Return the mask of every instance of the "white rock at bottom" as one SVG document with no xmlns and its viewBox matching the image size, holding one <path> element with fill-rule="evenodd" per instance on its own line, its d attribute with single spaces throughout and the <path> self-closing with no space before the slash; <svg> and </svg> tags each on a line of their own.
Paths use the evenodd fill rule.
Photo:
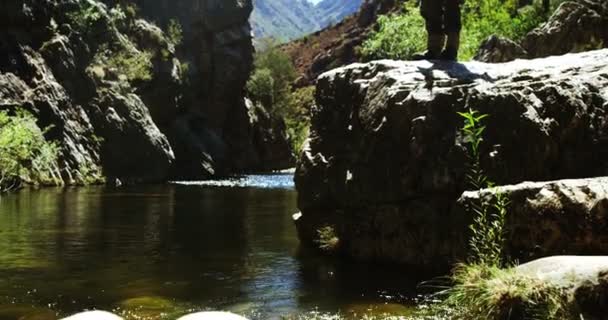
<svg viewBox="0 0 608 320">
<path fill-rule="evenodd" d="M 186 315 L 177 320 L 248 320 L 248 319 L 238 315 L 227 312 L 223 312 L 216 311 L 212 312 L 202 312 Z"/>
<path fill-rule="evenodd" d="M 79 313 L 63 319 L 61 320 L 123 320 L 123 318 L 116 315 L 112 313 L 104 311 L 89 311 L 85 312 Z"/>
</svg>

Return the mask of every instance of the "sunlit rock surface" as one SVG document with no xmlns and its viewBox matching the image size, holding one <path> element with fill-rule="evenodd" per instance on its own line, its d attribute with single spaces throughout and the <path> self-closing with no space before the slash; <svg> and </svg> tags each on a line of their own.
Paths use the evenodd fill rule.
<svg viewBox="0 0 608 320">
<path fill-rule="evenodd" d="M 574 304 L 581 314 L 581 319 L 604 319 L 608 311 L 608 270 L 608 256 L 554 256 L 533 261 L 517 267 L 516 272 L 523 276 L 539 279 L 551 288 L 558 288 L 566 291 L 569 295 L 568 303 Z"/>
<path fill-rule="evenodd" d="M 508 201 L 507 234 L 507 254 L 527 260 L 533 257 L 540 257 L 549 255 L 574 253 L 583 254 L 606 253 L 608 249 L 608 177 L 601 178 L 566 180 L 547 182 L 526 182 L 521 184 L 484 190 L 477 192 L 465 192 L 459 200 L 460 215 L 466 215 L 471 209 L 473 203 L 478 203 L 481 196 L 488 203 L 495 203 L 497 193 L 503 194 Z"/>
<path fill-rule="evenodd" d="M 467 157 L 465 143 L 459 131 L 464 121 L 457 113 L 471 108 L 487 114 L 481 162 L 489 177 L 500 185 L 537 181 L 604 176 L 608 173 L 608 49 L 534 60 L 520 60 L 504 64 L 383 61 L 353 65 L 327 72 L 317 80 L 317 106 L 313 111 L 310 138 L 299 160 L 295 178 L 302 214 L 297 223 L 301 239 L 308 244 L 318 243 L 318 229 L 331 225 L 340 241 L 339 252 L 361 259 L 394 261 L 406 264 L 440 268 L 462 258 L 467 217 L 455 213 L 454 205 L 466 187 Z"/>
</svg>

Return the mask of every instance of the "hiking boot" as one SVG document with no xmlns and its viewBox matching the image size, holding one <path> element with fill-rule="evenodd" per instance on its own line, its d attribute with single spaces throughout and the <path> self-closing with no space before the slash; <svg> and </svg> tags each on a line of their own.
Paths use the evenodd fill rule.
<svg viewBox="0 0 608 320">
<path fill-rule="evenodd" d="M 434 60 L 438 59 L 440 55 L 444 45 L 445 40 L 445 36 L 442 34 L 429 34 L 427 44 L 427 51 L 420 53 L 416 53 L 412 56 L 412 60 Z"/>
<path fill-rule="evenodd" d="M 447 37 L 446 46 L 439 56 L 439 59 L 442 60 L 453 61 L 457 61 L 459 47 L 460 37 L 459 33 L 448 33 Z"/>
</svg>

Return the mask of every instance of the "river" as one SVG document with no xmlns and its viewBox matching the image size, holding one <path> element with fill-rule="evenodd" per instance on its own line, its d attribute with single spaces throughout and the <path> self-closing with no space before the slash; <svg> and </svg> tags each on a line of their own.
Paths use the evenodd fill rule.
<svg viewBox="0 0 608 320">
<path fill-rule="evenodd" d="M 172 319 L 189 312 L 214 309 L 228 310 L 256 319 L 281 319 L 286 316 L 314 312 L 338 313 L 354 319 L 365 313 L 406 314 L 411 308 L 407 307 L 415 296 L 417 279 L 400 268 L 364 264 L 328 258 L 300 247 L 291 217 L 298 209 L 291 174 L 250 176 L 222 181 L 179 183 L 149 186 L 58 188 L 20 191 L 0 197 L 0 320 L 48 320 L 89 309 L 111 310 L 130 319 Z"/>
</svg>

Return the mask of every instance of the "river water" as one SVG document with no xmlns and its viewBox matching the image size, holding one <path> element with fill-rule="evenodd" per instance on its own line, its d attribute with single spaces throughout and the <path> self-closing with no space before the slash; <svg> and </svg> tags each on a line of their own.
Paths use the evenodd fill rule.
<svg viewBox="0 0 608 320">
<path fill-rule="evenodd" d="M 300 247 L 291 217 L 296 211 L 296 194 L 290 174 L 275 174 L 211 182 L 198 182 L 116 188 L 100 186 L 96 187 L 26 190 L 0 197 L 0 320 L 48 320 L 89 309 L 111 310 L 132 319 L 173 319 L 187 312 L 215 309 L 229 310 L 257 319 L 281 319 L 287 316 L 315 311 L 337 313 L 354 319 L 365 313 L 407 314 L 411 308 L 407 307 L 415 292 L 416 278 L 399 268 L 363 264 L 324 257 Z"/>
</svg>

